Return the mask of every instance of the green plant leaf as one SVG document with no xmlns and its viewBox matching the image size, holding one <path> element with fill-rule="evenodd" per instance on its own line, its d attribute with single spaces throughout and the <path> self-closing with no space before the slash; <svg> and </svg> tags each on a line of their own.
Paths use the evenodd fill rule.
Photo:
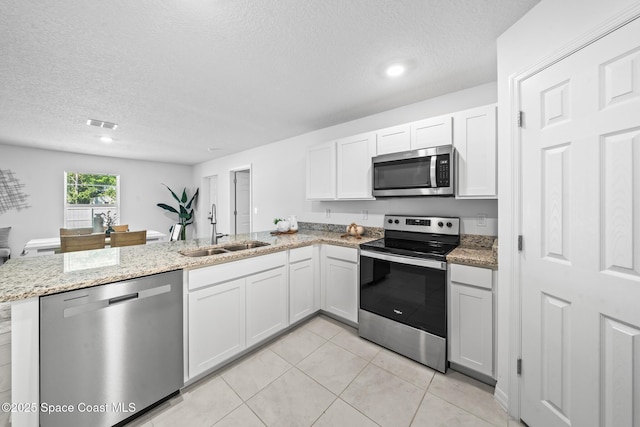
<svg viewBox="0 0 640 427">
<path fill-rule="evenodd" d="M 199 193 L 199 188 L 198 188 L 187 205 L 186 204 L 186 209 L 190 209 L 193 202 L 196 201 Z"/>
<path fill-rule="evenodd" d="M 166 210 L 174 213 L 179 214 L 179 212 L 174 208 L 173 207 L 163 203 L 159 203 L 156 205 Z"/>
<path fill-rule="evenodd" d="M 175 200 L 179 203 L 180 203 L 180 200 L 174 191 L 169 188 L 166 184 L 163 184 L 171 193 Z"/>
</svg>

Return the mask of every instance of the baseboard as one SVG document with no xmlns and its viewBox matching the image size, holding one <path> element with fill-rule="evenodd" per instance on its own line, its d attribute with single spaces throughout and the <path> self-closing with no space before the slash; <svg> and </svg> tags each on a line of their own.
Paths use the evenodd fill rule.
<svg viewBox="0 0 640 427">
<path fill-rule="evenodd" d="M 497 402 L 504 410 L 508 412 L 508 395 L 500 388 L 498 384 L 497 383 L 494 392 L 494 397 Z"/>
<path fill-rule="evenodd" d="M 461 365 L 451 361 L 450 360 L 449 365 L 450 369 L 457 371 L 469 377 L 473 378 L 490 386 L 494 388 L 496 384 L 496 380 L 492 377 L 485 374 L 480 373 L 474 370 Z"/>
</svg>

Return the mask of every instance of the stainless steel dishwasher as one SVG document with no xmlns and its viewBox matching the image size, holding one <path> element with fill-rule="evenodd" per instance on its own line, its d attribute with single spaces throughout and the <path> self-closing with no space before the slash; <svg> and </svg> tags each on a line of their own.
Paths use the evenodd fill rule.
<svg viewBox="0 0 640 427">
<path fill-rule="evenodd" d="M 138 414 L 146 408 L 179 390 L 183 385 L 183 334 L 182 271 L 177 271 L 42 297 L 40 303 L 40 425 L 48 427 L 63 426 L 111 426 Z"/>
</svg>

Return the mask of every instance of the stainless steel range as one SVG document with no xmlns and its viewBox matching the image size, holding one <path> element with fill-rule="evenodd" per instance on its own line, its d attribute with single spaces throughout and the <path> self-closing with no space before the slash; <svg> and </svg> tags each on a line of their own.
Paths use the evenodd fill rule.
<svg viewBox="0 0 640 427">
<path fill-rule="evenodd" d="M 360 245 L 360 290 L 359 335 L 365 338 L 442 372 L 447 369 L 447 274 L 446 255 L 459 245 L 459 218 L 446 218 L 419 216 L 385 215 L 384 238 Z"/>
</svg>

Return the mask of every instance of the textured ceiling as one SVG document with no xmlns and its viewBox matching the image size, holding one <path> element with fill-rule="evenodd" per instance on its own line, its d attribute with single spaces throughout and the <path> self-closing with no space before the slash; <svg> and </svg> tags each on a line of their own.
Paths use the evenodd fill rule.
<svg viewBox="0 0 640 427">
<path fill-rule="evenodd" d="M 2 0 L 0 7 L 0 143 L 109 156 L 193 164 L 432 97 L 496 80 L 496 38 L 540 0 L 75 0 L 37 2 L 29 0 Z M 383 75 L 384 66 L 393 60 L 409 60 L 413 69 L 404 77 L 390 80 Z M 85 125 L 88 118 L 118 123 L 115 131 Z M 107 145 L 98 139 L 106 134 L 115 140 Z"/>
</svg>

